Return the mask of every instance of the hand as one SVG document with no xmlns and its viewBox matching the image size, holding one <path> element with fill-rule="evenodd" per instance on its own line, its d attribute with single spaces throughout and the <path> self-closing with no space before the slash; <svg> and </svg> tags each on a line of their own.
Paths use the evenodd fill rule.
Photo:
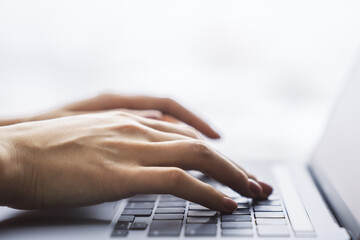
<svg viewBox="0 0 360 240">
<path fill-rule="evenodd" d="M 50 119 L 61 117 L 83 114 L 108 111 L 116 109 L 125 112 L 144 117 L 161 120 L 176 123 L 183 122 L 195 128 L 210 138 L 220 138 L 220 135 L 205 122 L 193 113 L 172 99 L 166 98 L 160 98 L 144 96 L 127 96 L 112 94 L 103 94 L 96 97 L 70 104 L 55 110 L 38 115 L 22 118 L 6 120 L 0 121 L 0 126 L 9 125 L 22 122 L 34 121 Z"/>
<path fill-rule="evenodd" d="M 212 209 L 228 212 L 236 209 L 236 203 L 211 186 L 189 175 L 185 170 L 198 170 L 227 185 L 244 196 L 256 198 L 268 196 L 272 190 L 270 186 L 257 180 L 207 145 L 204 141 L 197 139 L 196 131 L 186 126 L 141 117 L 119 111 L 110 111 L 105 113 L 87 114 L 34 122 L 23 123 L 0 128 L 0 166 L 3 171 L 0 176 L 0 204 L 22 209 L 34 209 L 82 206 L 117 200 L 141 193 L 171 194 L 203 205 Z"/>
</svg>

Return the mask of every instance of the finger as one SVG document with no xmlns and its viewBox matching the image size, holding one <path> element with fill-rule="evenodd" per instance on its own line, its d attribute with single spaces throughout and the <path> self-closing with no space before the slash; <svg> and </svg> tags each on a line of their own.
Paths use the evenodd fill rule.
<svg viewBox="0 0 360 240">
<path fill-rule="evenodd" d="M 214 210 L 226 212 L 231 212 L 237 209 L 237 203 L 220 192 L 211 186 L 198 180 L 179 168 L 157 167 L 141 167 L 131 172 L 132 174 L 131 180 L 133 189 L 136 194 L 141 193 L 171 194 L 184 199 L 197 203 Z"/>
<path fill-rule="evenodd" d="M 122 109 L 117 109 L 115 110 L 119 111 L 146 118 L 161 120 L 163 120 L 164 115 L 163 115 L 161 111 L 155 110 L 142 110 Z M 63 116 L 69 116 L 85 114 L 96 113 L 104 113 L 110 111 L 108 110 L 96 110 L 92 111 L 72 110 L 68 110 L 63 113 Z"/>
<path fill-rule="evenodd" d="M 124 109 L 117 109 L 117 110 L 128 113 L 141 117 L 146 118 L 160 120 L 162 120 L 164 116 L 161 111 L 155 110 L 142 110 Z"/>
<path fill-rule="evenodd" d="M 191 127 L 188 126 L 183 124 L 177 124 L 156 120 L 137 117 L 136 116 L 136 120 L 142 124 L 143 124 L 149 127 L 160 131 L 169 133 L 173 133 L 186 136 L 191 138 L 200 139 L 202 140 L 203 138 L 199 132 Z"/>
<path fill-rule="evenodd" d="M 246 173 L 240 169 L 230 161 L 219 154 L 206 144 L 205 142 L 197 140 L 178 141 L 150 144 L 146 144 L 142 146 L 142 151 L 137 153 L 142 165 L 151 166 L 173 166 L 188 170 L 192 169 L 200 171 L 228 186 L 239 193 L 247 197 L 257 198 L 262 196 L 263 192 L 262 188 L 256 181 L 249 179 Z"/>
<path fill-rule="evenodd" d="M 142 135 L 146 136 L 151 142 L 165 142 L 170 141 L 187 140 L 191 140 L 191 138 L 187 136 L 179 134 L 173 133 L 164 132 L 144 125 L 139 124 L 137 127 L 139 128 L 139 134 Z"/>
<path fill-rule="evenodd" d="M 261 197 L 265 198 L 269 196 L 272 193 L 273 189 L 271 186 L 264 182 L 257 179 L 257 177 L 247 171 L 238 164 L 237 163 L 232 161 L 236 166 L 244 171 L 247 175 L 247 176 L 255 181 L 262 187 L 263 193 Z"/>
<path fill-rule="evenodd" d="M 272 186 L 271 186 L 268 184 L 262 181 L 258 180 L 256 181 L 259 183 L 263 190 L 263 194 L 262 196 L 263 198 L 267 198 L 268 196 L 272 194 L 273 190 Z"/>
<path fill-rule="evenodd" d="M 220 138 L 220 135 L 213 129 L 204 121 L 193 113 L 174 100 L 167 98 L 159 98 L 143 96 L 136 97 L 128 97 L 128 102 L 132 105 L 128 108 L 141 109 L 157 109 L 161 111 L 166 114 L 168 114 L 183 122 L 184 122 L 193 127 L 197 129 L 201 132 L 207 136 L 211 138 Z"/>
<path fill-rule="evenodd" d="M 236 166 L 244 172 L 245 172 L 248 177 L 249 178 L 254 180 L 256 185 L 259 185 L 262 189 L 263 190 L 261 196 L 259 197 L 263 198 L 266 198 L 271 194 L 273 190 L 271 186 L 264 182 L 258 180 L 257 177 L 250 173 L 242 167 L 237 163 L 233 161 L 229 160 L 230 161 Z M 224 157 L 225 157 L 222 153 L 218 152 L 216 152 Z"/>
<path fill-rule="evenodd" d="M 179 120 L 169 115 L 166 114 L 165 113 L 161 119 L 163 121 L 169 122 L 172 123 L 181 123 Z"/>
<path fill-rule="evenodd" d="M 183 122 L 184 122 L 197 129 L 201 132 L 207 136 L 211 138 L 220 138 L 220 135 L 204 121 L 193 113 L 175 101 L 171 99 L 167 98 L 162 98 L 143 96 L 124 96 L 113 94 L 104 94 L 97 97 L 72 104 L 65 107 L 66 109 L 75 110 L 81 110 L 85 111 L 90 110 L 92 111 L 97 110 L 105 110 L 121 108 L 134 109 L 136 110 L 153 109 L 159 110 L 165 114 L 168 114 Z"/>
<path fill-rule="evenodd" d="M 145 120 L 152 121 L 156 121 L 161 122 L 157 120 L 152 120 L 144 118 L 131 114 L 127 112 L 116 110 L 118 111 L 108 111 L 108 114 L 112 114 L 112 115 L 120 117 L 124 120 L 128 120 L 123 124 L 119 124 L 116 122 L 110 126 L 119 133 L 121 137 L 129 137 L 129 139 L 147 140 L 153 142 L 160 142 L 180 140 L 189 140 L 193 138 L 185 135 L 172 132 L 166 132 L 153 128 L 142 123 L 147 121 Z"/>
</svg>

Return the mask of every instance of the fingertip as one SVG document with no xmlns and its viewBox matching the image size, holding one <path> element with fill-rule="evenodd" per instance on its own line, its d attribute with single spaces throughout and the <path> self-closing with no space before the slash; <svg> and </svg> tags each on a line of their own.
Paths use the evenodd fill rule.
<svg viewBox="0 0 360 240">
<path fill-rule="evenodd" d="M 206 136 L 212 139 L 221 139 L 221 137 L 219 133 L 212 129 L 211 128 L 211 133 L 204 133 Z"/>
<path fill-rule="evenodd" d="M 223 205 L 222 207 L 224 212 L 232 212 L 236 210 L 238 205 L 237 204 L 234 200 L 226 196 L 224 196 L 222 200 L 222 205 Z"/>
<path fill-rule="evenodd" d="M 250 178 L 248 179 L 249 183 L 249 186 L 250 190 L 253 195 L 253 197 L 258 197 L 262 195 L 263 191 L 263 190 L 260 184 L 254 180 Z"/>
<path fill-rule="evenodd" d="M 266 197 L 270 195 L 272 193 L 273 189 L 271 186 L 264 182 L 260 181 L 257 182 L 261 185 L 261 186 L 263 190 L 263 192 L 266 196 Z"/>
<path fill-rule="evenodd" d="M 215 135 L 214 133 L 214 139 L 220 139 L 221 137 L 219 133 L 215 132 L 214 131 Z"/>
</svg>

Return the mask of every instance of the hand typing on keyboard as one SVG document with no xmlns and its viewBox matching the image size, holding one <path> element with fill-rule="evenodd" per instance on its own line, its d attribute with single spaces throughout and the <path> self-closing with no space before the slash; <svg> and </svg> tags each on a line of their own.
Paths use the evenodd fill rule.
<svg viewBox="0 0 360 240">
<path fill-rule="evenodd" d="M 198 170 L 231 188 L 245 197 L 258 198 L 266 198 L 272 191 L 270 186 L 258 180 L 253 176 L 212 149 L 203 139 L 200 132 L 212 138 L 217 138 L 218 134 L 202 120 L 173 100 L 147 97 L 126 97 L 114 95 L 107 95 L 70 105 L 58 111 L 52 112 L 19 124 L 11 120 L 8 127 L 0 127 L 0 204 L 23 209 L 34 209 L 82 206 L 117 200 L 141 193 L 168 193 L 215 210 L 230 212 L 237 209 L 237 203 L 213 187 L 189 175 L 185 170 Z M 189 217 L 195 218 L 204 212 L 194 209 L 189 212 Z M 170 213 L 175 217 L 184 213 L 174 210 Z M 168 115 L 172 122 L 162 121 L 164 114 Z M 213 213 L 209 211 L 207 217 L 211 218 Z M 160 209 L 157 218 L 162 218 Z M 142 228 L 140 224 L 133 228 Z M 148 118 L 149 110 L 153 111 Z"/>
</svg>

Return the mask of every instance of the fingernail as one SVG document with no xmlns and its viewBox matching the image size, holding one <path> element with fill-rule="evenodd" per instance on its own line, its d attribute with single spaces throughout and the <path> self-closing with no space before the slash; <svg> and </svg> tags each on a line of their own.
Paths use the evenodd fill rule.
<svg viewBox="0 0 360 240">
<path fill-rule="evenodd" d="M 255 196 L 260 196 L 262 193 L 262 188 L 255 180 L 251 179 L 247 180 L 249 181 L 249 186 L 250 190 L 254 195 Z"/>
<path fill-rule="evenodd" d="M 223 206 L 226 212 L 232 212 L 236 210 L 238 205 L 237 204 L 235 201 L 228 197 L 224 196 L 223 199 Z"/>
</svg>

